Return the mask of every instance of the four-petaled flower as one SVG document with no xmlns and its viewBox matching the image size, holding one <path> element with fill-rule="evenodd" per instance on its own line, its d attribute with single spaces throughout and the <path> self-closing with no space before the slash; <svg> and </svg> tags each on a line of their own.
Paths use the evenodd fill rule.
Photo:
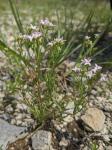
<svg viewBox="0 0 112 150">
<path fill-rule="evenodd" d="M 77 73 L 79 73 L 81 70 L 81 68 L 80 68 L 76 66 L 71 70 Z"/>
<path fill-rule="evenodd" d="M 52 27 L 54 26 L 53 23 L 48 20 L 48 18 L 47 18 L 43 20 L 40 20 L 40 24 L 43 26 Z"/>
<path fill-rule="evenodd" d="M 91 66 L 91 59 L 90 58 L 86 58 L 82 60 L 81 59 L 81 64 L 82 64 L 86 65 Z"/>
<path fill-rule="evenodd" d="M 107 75 L 105 74 L 101 74 L 100 82 L 101 81 L 107 81 Z"/>
<path fill-rule="evenodd" d="M 35 32 L 31 34 L 32 38 L 35 39 L 39 38 L 43 35 L 42 34 L 41 32 Z"/>
<path fill-rule="evenodd" d="M 33 41 L 31 40 L 33 39 L 31 35 L 24 35 L 21 37 L 25 40 Z"/>
<path fill-rule="evenodd" d="M 101 70 L 102 68 L 102 67 L 96 64 L 95 65 L 95 66 L 92 70 L 95 74 L 96 72 Z"/>
<path fill-rule="evenodd" d="M 93 76 L 94 77 L 95 74 L 94 74 L 92 70 L 91 70 L 87 72 L 87 76 L 90 80 Z"/>
</svg>

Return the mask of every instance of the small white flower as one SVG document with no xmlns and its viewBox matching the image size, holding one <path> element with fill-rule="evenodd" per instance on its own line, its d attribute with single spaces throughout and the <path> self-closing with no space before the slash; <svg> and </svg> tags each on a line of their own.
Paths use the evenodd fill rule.
<svg viewBox="0 0 112 150">
<path fill-rule="evenodd" d="M 40 24 L 43 26 L 53 27 L 55 25 L 51 24 L 53 23 L 49 21 L 47 17 L 45 20 L 40 20 Z"/>
<path fill-rule="evenodd" d="M 96 64 L 95 65 L 95 66 L 92 70 L 95 74 L 96 72 L 101 70 L 102 68 L 102 67 Z"/>
<path fill-rule="evenodd" d="M 37 29 L 37 27 L 31 24 L 30 27 L 30 29 L 35 30 Z"/>
<path fill-rule="evenodd" d="M 55 43 L 62 43 L 63 44 L 65 40 L 62 39 L 64 38 L 58 38 L 54 39 Z"/>
<path fill-rule="evenodd" d="M 91 66 L 91 59 L 89 58 L 86 59 L 86 58 L 82 60 L 81 59 L 81 64 L 82 64 L 86 65 Z"/>
<path fill-rule="evenodd" d="M 45 48 L 41 46 L 40 49 L 41 53 L 44 53 L 45 52 Z"/>
<path fill-rule="evenodd" d="M 41 37 L 42 35 L 42 33 L 40 32 L 33 32 L 35 33 L 31 33 L 33 34 L 31 35 L 33 39 L 36 39 Z"/>
<path fill-rule="evenodd" d="M 72 71 L 76 72 L 76 73 L 81 71 L 81 69 L 79 67 L 75 66 L 72 70 Z"/>
<path fill-rule="evenodd" d="M 65 40 L 62 39 L 64 38 L 57 38 L 52 41 L 48 43 L 48 46 L 52 47 L 53 46 L 58 44 L 63 45 L 65 41 Z"/>
<path fill-rule="evenodd" d="M 37 39 L 41 37 L 42 35 L 42 33 L 40 32 L 34 32 L 30 35 L 22 35 L 21 38 L 24 38 L 22 39 L 32 41 L 33 39 Z"/>
<path fill-rule="evenodd" d="M 105 74 L 101 74 L 100 82 L 101 81 L 107 81 L 108 79 L 107 80 L 107 75 Z"/>
<path fill-rule="evenodd" d="M 98 38 L 100 35 L 99 34 L 95 34 L 95 38 Z"/>
<path fill-rule="evenodd" d="M 52 41 L 48 43 L 48 46 L 52 47 L 54 44 Z"/>
<path fill-rule="evenodd" d="M 26 40 L 32 41 L 32 39 L 33 39 L 31 35 L 23 35 L 23 39 Z"/>
<path fill-rule="evenodd" d="M 78 108 L 81 109 L 83 108 L 82 105 L 79 105 Z"/>
<path fill-rule="evenodd" d="M 92 70 L 87 72 L 87 76 L 90 80 L 93 76 L 94 77 L 95 74 L 94 74 Z"/>
<path fill-rule="evenodd" d="M 85 36 L 85 39 L 88 40 L 91 38 L 89 36 Z"/>
</svg>

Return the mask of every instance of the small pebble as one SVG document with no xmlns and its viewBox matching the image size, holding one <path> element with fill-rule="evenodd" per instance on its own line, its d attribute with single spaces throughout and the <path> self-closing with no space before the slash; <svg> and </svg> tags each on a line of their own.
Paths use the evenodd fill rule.
<svg viewBox="0 0 112 150">
<path fill-rule="evenodd" d="M 64 138 L 62 138 L 59 144 L 61 147 L 67 147 L 69 143 L 69 141 Z"/>
<path fill-rule="evenodd" d="M 14 111 L 14 110 L 10 104 L 5 108 L 5 109 L 7 113 L 13 113 Z"/>
</svg>

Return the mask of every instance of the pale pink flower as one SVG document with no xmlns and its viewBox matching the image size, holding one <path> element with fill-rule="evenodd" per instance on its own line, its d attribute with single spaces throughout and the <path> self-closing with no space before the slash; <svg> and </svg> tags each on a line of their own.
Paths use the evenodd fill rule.
<svg viewBox="0 0 112 150">
<path fill-rule="evenodd" d="M 96 72 L 101 70 L 102 68 L 102 67 L 96 64 L 95 65 L 95 66 L 92 70 L 95 74 Z"/>
<path fill-rule="evenodd" d="M 30 35 L 23 35 L 23 37 L 22 35 L 23 39 L 27 40 L 32 41 L 33 37 Z"/>
<path fill-rule="evenodd" d="M 42 33 L 40 32 L 34 32 L 30 35 L 24 35 L 21 37 L 25 40 L 33 41 L 31 40 L 36 39 L 37 39 L 41 37 L 42 35 Z"/>
<path fill-rule="evenodd" d="M 93 76 L 94 77 L 95 74 L 94 74 L 92 70 L 87 72 L 87 76 L 90 80 Z"/>
<path fill-rule="evenodd" d="M 77 73 L 78 71 L 78 74 L 81 70 L 82 69 L 76 66 L 71 70 Z"/>
<path fill-rule="evenodd" d="M 54 45 L 53 41 L 52 41 L 48 43 L 48 46 L 52 47 Z"/>
<path fill-rule="evenodd" d="M 100 82 L 101 81 L 107 81 L 108 79 L 107 80 L 107 75 L 105 74 L 101 74 Z"/>
<path fill-rule="evenodd" d="M 86 65 L 91 66 L 91 59 L 90 58 L 86 58 L 82 60 L 81 59 L 81 64 L 82 64 Z"/>
<path fill-rule="evenodd" d="M 62 39 L 64 38 L 57 38 L 52 41 L 48 43 L 48 46 L 52 47 L 53 46 L 57 44 L 63 45 L 65 41 L 65 40 Z"/>
<path fill-rule="evenodd" d="M 59 43 L 63 44 L 65 40 L 63 40 L 63 36 L 62 38 L 58 38 L 54 39 L 55 44 L 56 43 Z"/>
<path fill-rule="evenodd" d="M 55 25 L 51 24 L 53 23 L 49 21 L 47 17 L 46 19 L 42 20 L 40 20 L 40 24 L 43 26 L 53 27 Z"/>
<path fill-rule="evenodd" d="M 35 39 L 39 38 L 43 35 L 42 34 L 41 32 L 35 32 L 31 34 L 32 38 Z"/>
</svg>

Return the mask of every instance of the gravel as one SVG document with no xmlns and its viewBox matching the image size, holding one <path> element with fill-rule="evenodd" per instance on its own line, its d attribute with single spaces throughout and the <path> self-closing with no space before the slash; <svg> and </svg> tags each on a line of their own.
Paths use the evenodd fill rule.
<svg viewBox="0 0 112 150">
<path fill-rule="evenodd" d="M 86 139 L 86 142 L 89 136 L 90 138 L 91 132 L 89 131 L 93 131 L 92 132 L 93 137 L 98 137 L 97 143 L 98 143 L 100 148 L 99 149 L 106 147 L 107 147 L 107 150 L 111 150 L 112 149 L 111 145 L 112 133 L 112 90 L 107 88 L 105 84 L 105 83 L 100 85 L 100 87 L 98 87 L 98 85 L 92 90 L 86 110 L 86 111 L 82 110 L 82 111 L 74 115 L 73 114 L 74 106 L 72 102 L 71 102 L 67 105 L 67 109 L 65 113 L 62 115 L 66 118 L 60 123 L 55 120 L 52 121 L 54 133 L 53 133 L 56 143 L 52 137 L 52 133 L 48 131 L 42 130 L 41 130 L 33 135 L 32 140 L 32 145 L 34 150 L 36 150 L 37 145 L 39 145 L 41 150 L 44 145 L 48 147 L 52 145 L 51 143 L 54 142 L 54 145 L 56 145 L 56 149 L 60 148 L 59 147 L 59 145 L 62 149 L 66 149 L 68 145 L 69 147 L 74 145 L 73 144 L 75 141 L 76 147 L 73 149 L 77 149 L 78 144 L 77 143 Z M 23 130 L 29 128 L 35 128 L 36 124 L 36 122 L 32 117 L 27 106 L 20 101 L 21 97 L 17 94 L 12 96 L 7 96 L 5 93 L 5 82 L 8 78 L 9 81 L 9 76 L 6 70 L 7 70 L 7 65 L 5 59 L 3 60 L 5 61 L 0 62 L 0 68 L 1 66 L 0 75 L 0 122 L 2 119 L 2 122 L 6 121 L 8 122 L 5 122 L 8 126 L 7 125 L 6 131 L 0 129 L 0 132 L 3 132 L 4 136 L 9 136 L 8 132 L 13 132 L 10 134 L 14 134 L 15 128 L 20 129 L 24 129 L 21 131 L 25 131 Z M 0 140 L 3 141 L 0 144 L 6 146 L 6 142 L 7 140 L 3 143 L 4 137 L 2 140 L 1 139 L 1 133 L 0 136 Z M 85 146 L 83 142 L 82 146 L 84 150 L 85 149 L 89 146 Z M 91 107 L 88 114 L 88 107 Z M 112 77 L 112 73 L 110 73 L 110 77 Z M 89 126 L 89 130 L 85 127 Z M 90 139 L 89 137 L 89 141 L 92 141 L 91 137 Z M 109 144 L 105 145 L 105 142 Z M 20 133 L 19 131 L 17 134 Z M 1 52 L 0 55 L 2 55 Z M 69 113 L 69 115 L 66 114 Z"/>
</svg>

